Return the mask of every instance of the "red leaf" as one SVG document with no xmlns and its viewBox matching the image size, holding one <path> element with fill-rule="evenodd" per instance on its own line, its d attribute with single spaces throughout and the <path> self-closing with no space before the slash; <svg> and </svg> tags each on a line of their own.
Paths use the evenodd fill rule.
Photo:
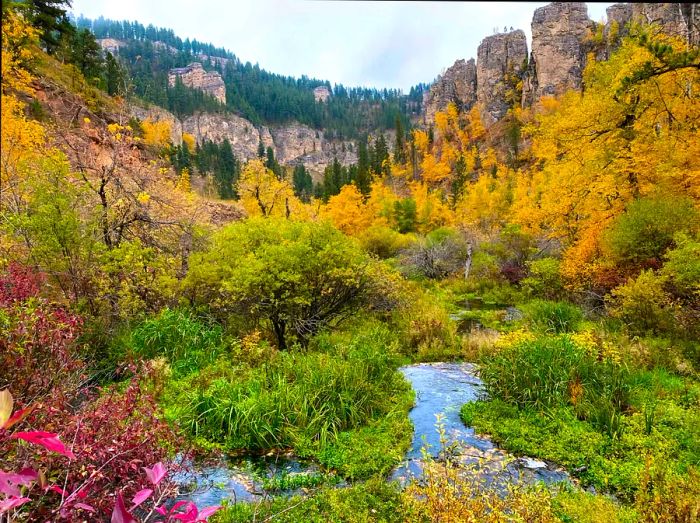
<svg viewBox="0 0 700 523">
<path fill-rule="evenodd" d="M 1 514 L 11 509 L 22 505 L 30 501 L 30 498 L 24 497 L 20 498 L 15 497 L 0 501 L 0 514 Z"/>
<path fill-rule="evenodd" d="M 114 507 L 111 518 L 111 523 L 137 523 L 133 516 L 127 511 L 121 493 L 117 493 L 117 500 Z"/>
<path fill-rule="evenodd" d="M 154 465 L 153 468 L 143 467 L 148 479 L 154 486 L 158 485 L 165 475 L 167 471 L 164 465 L 160 462 Z"/>
<path fill-rule="evenodd" d="M 56 485 L 51 485 L 48 490 L 51 490 L 58 493 L 58 494 L 65 495 L 66 493 L 63 489 Z"/>
<path fill-rule="evenodd" d="M 134 497 L 132 501 L 134 505 L 130 508 L 132 510 L 137 507 L 150 497 L 153 493 L 153 490 L 146 488 L 138 492 Z"/>
<path fill-rule="evenodd" d="M 58 438 L 58 434 L 40 431 L 32 431 L 30 432 L 19 432 L 15 433 L 10 436 L 11 439 L 20 439 L 42 446 L 51 451 L 61 454 L 74 460 L 75 456 Z"/>
</svg>

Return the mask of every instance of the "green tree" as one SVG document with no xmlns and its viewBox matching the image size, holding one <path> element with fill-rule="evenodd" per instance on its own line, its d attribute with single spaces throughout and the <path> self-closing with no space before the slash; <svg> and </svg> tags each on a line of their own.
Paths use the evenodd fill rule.
<svg viewBox="0 0 700 523">
<path fill-rule="evenodd" d="M 53 54 L 59 46 L 61 38 L 64 34 L 69 35 L 74 31 L 74 27 L 70 22 L 66 14 L 66 8 L 71 6 L 70 0 L 32 0 L 26 4 L 26 10 L 30 21 L 40 32 L 39 37 L 42 45 L 49 54 Z"/>
<path fill-rule="evenodd" d="M 126 94 L 126 82 L 127 74 L 124 68 L 116 58 L 109 52 L 107 51 L 105 63 L 105 79 L 106 89 L 109 95 L 113 96 Z"/>
<path fill-rule="evenodd" d="M 281 350 L 286 350 L 290 341 L 295 340 L 305 345 L 311 337 L 328 325 L 335 324 L 361 308 L 376 306 L 375 297 L 382 297 L 381 303 L 387 304 L 391 278 L 378 263 L 370 259 L 355 242 L 325 222 L 302 222 L 273 218 L 255 218 L 229 225 L 214 236 L 210 248 L 206 251 L 192 256 L 189 273 L 185 281 L 185 287 L 195 302 L 207 305 L 220 314 L 238 313 L 269 326 Z"/>
<path fill-rule="evenodd" d="M 305 168 L 303 164 L 295 166 L 293 173 L 293 184 L 295 195 L 305 202 L 308 202 L 313 192 L 313 181 L 311 176 Z"/>
</svg>

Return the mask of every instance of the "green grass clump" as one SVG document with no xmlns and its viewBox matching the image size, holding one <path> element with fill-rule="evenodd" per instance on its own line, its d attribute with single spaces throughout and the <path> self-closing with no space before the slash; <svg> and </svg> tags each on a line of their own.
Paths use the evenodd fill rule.
<svg viewBox="0 0 700 523">
<path fill-rule="evenodd" d="M 161 311 L 159 315 L 140 324 L 131 332 L 126 341 L 126 350 L 136 357 L 148 359 L 163 357 L 167 360 L 176 376 L 190 373 L 214 362 L 224 352 L 221 326 L 205 322 L 185 310 L 174 310 L 166 308 Z"/>
<path fill-rule="evenodd" d="M 556 334 L 576 331 L 583 320 L 583 313 L 578 307 L 570 303 L 561 301 L 534 300 L 525 305 L 526 316 L 534 330 L 544 333 Z"/>
<path fill-rule="evenodd" d="M 379 477 L 345 488 L 324 487 L 316 494 L 308 497 L 274 498 L 255 503 L 239 503 L 226 508 L 215 517 L 216 523 L 239 523 L 270 520 L 283 523 L 363 523 L 373 521 L 391 523 L 399 523 L 407 521 L 407 515 L 402 509 L 401 493 L 395 484 L 387 483 L 383 477 Z"/>
<path fill-rule="evenodd" d="M 397 369 L 399 359 L 391 334 L 386 327 L 373 326 L 365 332 L 359 332 L 350 341 L 334 343 L 332 337 L 322 338 L 313 345 L 316 350 L 307 352 L 278 352 L 276 357 L 257 367 L 231 364 L 220 360 L 213 366 L 171 383 L 167 397 L 168 415 L 190 430 L 194 436 L 220 444 L 228 450 L 262 451 L 292 448 L 299 456 L 314 457 L 322 455 L 329 466 L 337 468 L 347 477 L 366 477 L 374 473 L 383 472 L 400 460 L 411 436 L 407 415 L 412 399 L 411 389 Z M 372 448 L 363 449 L 362 464 L 357 456 L 351 453 L 362 448 L 363 442 L 372 443 Z M 339 455 L 345 456 L 343 464 L 336 460 Z"/>
</svg>

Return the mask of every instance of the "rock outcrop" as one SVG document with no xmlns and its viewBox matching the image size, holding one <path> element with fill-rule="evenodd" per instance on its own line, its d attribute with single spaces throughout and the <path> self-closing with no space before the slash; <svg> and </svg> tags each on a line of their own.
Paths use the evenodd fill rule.
<svg viewBox="0 0 700 523">
<path fill-rule="evenodd" d="M 620 29 L 624 31 L 625 25 L 631 21 L 642 24 L 654 24 L 660 28 L 663 33 L 682 38 L 688 45 L 700 45 L 700 4 L 696 3 L 634 3 L 632 4 L 615 4 L 606 10 L 609 23 L 614 20 Z"/>
<path fill-rule="evenodd" d="M 257 155 L 258 146 L 261 140 L 265 147 L 274 145 L 268 132 L 262 132 L 249 121 L 233 114 L 225 115 L 209 113 L 198 113 L 184 119 L 182 123 L 183 131 L 193 135 L 196 141 L 200 143 L 205 140 L 209 140 L 218 143 L 228 139 L 231 144 L 233 152 L 239 159 L 246 160 L 253 158 Z"/>
<path fill-rule="evenodd" d="M 203 68 L 201 63 L 194 62 L 185 67 L 172 69 L 168 73 L 168 82 L 171 87 L 175 85 L 177 78 L 180 78 L 185 86 L 192 88 L 201 90 L 211 95 L 224 104 L 226 103 L 226 90 L 224 82 L 220 74 L 216 71 L 210 72 L 206 72 Z"/>
<path fill-rule="evenodd" d="M 326 102 L 331 95 L 330 89 L 326 86 L 317 86 L 313 91 L 314 97 L 316 102 Z"/>
<path fill-rule="evenodd" d="M 477 102 L 477 69 L 474 59 L 466 60 L 458 60 L 439 77 L 424 95 L 423 105 L 424 109 L 424 120 L 431 123 L 434 119 L 435 113 L 445 109 L 449 103 L 454 103 L 462 110 L 469 110 Z"/>
<path fill-rule="evenodd" d="M 536 9 L 532 21 L 532 49 L 527 78 L 523 86 L 523 105 L 531 105 L 544 96 L 552 96 L 560 94 L 569 89 L 580 89 L 588 48 L 585 40 L 595 26 L 588 17 L 585 3 L 575 2 L 555 2 L 543 7 Z"/>
<path fill-rule="evenodd" d="M 520 103 L 520 91 L 518 85 L 522 81 L 522 77 L 527 66 L 527 43 L 525 34 L 521 29 L 511 32 L 489 36 L 482 41 L 478 48 L 476 73 L 477 85 L 477 99 L 482 107 L 482 119 L 489 124 L 501 119 L 506 113 L 509 107 Z"/>
<path fill-rule="evenodd" d="M 279 163 L 288 165 L 301 164 L 313 171 L 320 172 L 337 157 L 343 165 L 357 162 L 357 157 L 352 143 L 325 139 L 323 132 L 298 123 L 293 123 L 268 128 L 264 126 L 258 128 L 244 118 L 230 114 L 225 115 L 219 114 L 199 113 L 183 119 L 182 130 L 193 135 L 198 142 L 209 140 L 219 143 L 226 139 L 230 142 L 234 153 L 238 158 L 245 161 L 257 157 L 258 146 L 261 141 L 266 148 L 271 146 Z"/>
</svg>

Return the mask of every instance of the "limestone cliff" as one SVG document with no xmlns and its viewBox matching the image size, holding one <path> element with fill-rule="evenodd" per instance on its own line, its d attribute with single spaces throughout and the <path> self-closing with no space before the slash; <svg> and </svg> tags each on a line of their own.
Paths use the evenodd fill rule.
<svg viewBox="0 0 700 523">
<path fill-rule="evenodd" d="M 477 71 L 474 59 L 467 60 L 457 60 L 449 69 L 434 82 L 429 91 L 425 93 L 423 102 L 424 112 L 424 121 L 433 122 L 435 113 L 445 109 L 449 103 L 454 102 L 461 110 L 469 110 L 477 101 Z"/>
<path fill-rule="evenodd" d="M 168 82 L 171 87 L 175 85 L 177 78 L 180 78 L 185 86 L 192 88 L 201 90 L 211 95 L 224 104 L 226 103 L 226 90 L 224 82 L 220 74 L 216 71 L 210 72 L 206 72 L 203 68 L 201 63 L 194 62 L 185 67 L 172 69 L 168 73 Z"/>
<path fill-rule="evenodd" d="M 525 33 L 521 30 L 489 36 L 482 41 L 478 48 L 476 73 L 477 83 L 477 99 L 482 107 L 482 118 L 487 125 L 502 118 L 514 103 L 520 104 L 520 93 L 518 85 L 521 81 L 527 65 L 527 45 Z"/>
<path fill-rule="evenodd" d="M 207 113 L 198 113 L 183 119 L 182 125 L 183 131 L 193 135 L 198 143 L 206 139 L 218 143 L 227 138 L 231 144 L 234 154 L 240 159 L 247 160 L 253 158 L 257 155 L 258 146 L 261 139 L 265 147 L 273 145 L 269 132 L 262 132 L 249 121 L 241 117 L 232 114 L 226 115 Z"/>
<path fill-rule="evenodd" d="M 580 89 L 588 48 L 586 40 L 593 28 L 593 23 L 588 17 L 585 3 L 555 2 L 535 10 L 532 22 L 532 49 L 527 78 L 523 86 L 523 105 L 531 105 L 543 96 L 551 96 L 560 94 L 569 89 Z"/>
<path fill-rule="evenodd" d="M 295 122 L 284 125 L 269 127 L 263 126 L 257 127 L 244 118 L 230 114 L 224 115 L 220 114 L 200 113 L 183 119 L 182 130 L 193 135 L 196 141 L 210 140 L 218 143 L 226 139 L 230 142 L 234 153 L 240 160 L 248 160 L 256 157 L 260 140 L 266 147 L 272 147 L 277 160 L 284 165 L 302 164 L 312 171 L 321 171 L 337 157 L 342 164 L 356 163 L 357 157 L 352 143 L 326 139 L 323 132 Z"/>
</svg>

